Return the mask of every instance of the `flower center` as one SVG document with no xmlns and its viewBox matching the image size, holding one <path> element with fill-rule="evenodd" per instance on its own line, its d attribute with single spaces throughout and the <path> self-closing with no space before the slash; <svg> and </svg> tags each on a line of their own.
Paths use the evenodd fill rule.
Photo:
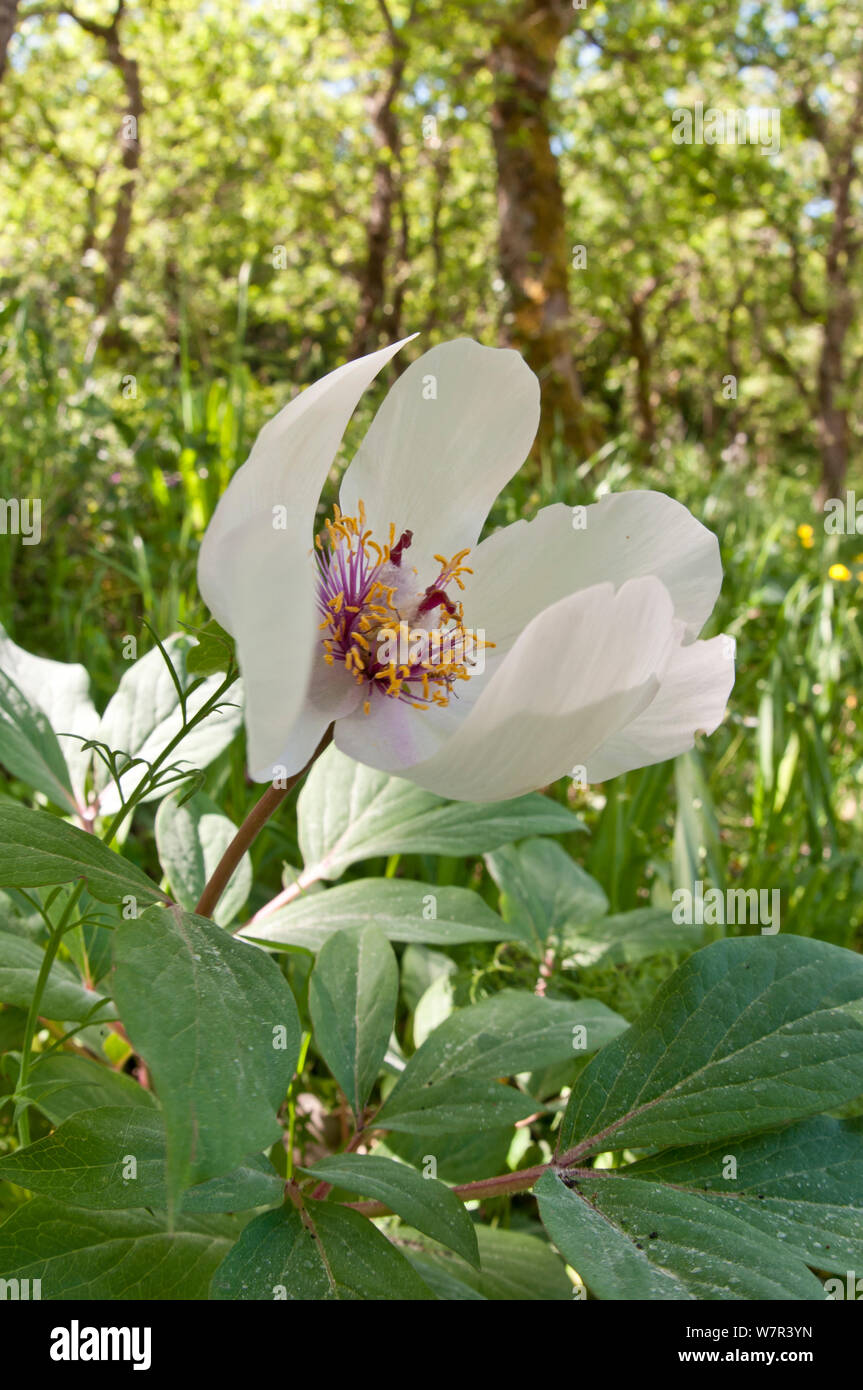
<svg viewBox="0 0 863 1390">
<path fill-rule="evenodd" d="M 365 506 L 360 500 L 358 517 L 345 516 L 336 505 L 333 518 L 325 521 L 325 532 L 316 536 L 320 621 L 324 660 L 330 665 L 340 662 L 359 684 L 368 686 L 363 708 L 368 715 L 373 694 L 408 702 L 418 709 L 447 705 L 458 680 L 466 680 L 483 669 L 482 651 L 493 644 L 464 628 L 462 604 L 446 591 L 451 584 L 463 591 L 462 575 L 473 572 L 463 563 L 470 550 L 462 550 L 450 560 L 435 554 L 440 570 L 434 581 L 421 590 L 417 570 L 405 564 L 405 553 L 412 544 L 412 532 L 406 529 L 397 540 L 392 524 L 387 544 L 378 544 L 366 528 Z"/>
</svg>

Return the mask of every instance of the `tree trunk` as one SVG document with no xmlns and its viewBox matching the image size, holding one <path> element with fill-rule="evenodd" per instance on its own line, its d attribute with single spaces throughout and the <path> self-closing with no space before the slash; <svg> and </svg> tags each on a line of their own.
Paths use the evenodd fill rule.
<svg viewBox="0 0 863 1390">
<path fill-rule="evenodd" d="M 0 0 L 0 81 L 5 73 L 7 61 L 7 52 L 9 43 L 16 29 L 18 6 L 19 0 Z"/>
<path fill-rule="evenodd" d="M 541 382 L 543 414 L 537 445 L 541 448 L 556 436 L 582 457 L 592 452 L 600 441 L 598 431 L 586 413 L 573 352 L 573 318 L 569 291 L 570 247 L 566 229 L 564 198 L 557 163 L 551 144 L 550 90 L 560 43 L 576 20 L 571 0 L 524 0 L 497 31 L 487 60 L 493 77 L 492 130 L 498 177 L 499 261 L 509 300 L 503 326 L 507 340 L 520 351 Z"/>
<path fill-rule="evenodd" d="M 843 497 L 848 463 L 850 434 L 847 408 L 843 399 L 846 386 L 845 347 L 854 316 L 854 300 L 850 282 L 857 246 L 852 244 L 853 220 L 850 197 L 854 173 L 853 154 L 849 150 L 831 183 L 831 196 L 834 202 L 834 220 L 826 264 L 827 305 L 823 327 L 817 378 L 817 431 L 821 462 L 821 477 L 817 499 L 821 507 L 827 498 Z"/>
<path fill-rule="evenodd" d="M 359 357 L 378 347 L 382 329 L 394 334 L 395 310 L 388 315 L 385 310 L 387 263 L 391 247 L 394 211 L 399 198 L 400 133 L 395 104 L 402 87 L 407 56 L 406 42 L 395 28 L 385 0 L 378 0 L 387 31 L 391 53 L 385 86 L 371 94 L 366 103 L 371 123 L 377 157 L 374 170 L 372 200 L 366 224 L 366 254 L 359 276 L 360 298 L 350 356 Z M 407 236 L 406 212 L 402 208 L 402 240 Z M 397 288 L 399 309 L 405 289 L 402 282 Z"/>
</svg>

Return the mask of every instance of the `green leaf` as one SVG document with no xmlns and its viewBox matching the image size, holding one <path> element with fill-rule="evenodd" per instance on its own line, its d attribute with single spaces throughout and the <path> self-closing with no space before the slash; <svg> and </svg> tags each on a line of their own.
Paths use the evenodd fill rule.
<svg viewBox="0 0 863 1390">
<path fill-rule="evenodd" d="M 57 737 L 70 777 L 75 796 L 83 802 L 86 776 L 93 754 L 83 748 L 84 742 L 95 735 L 99 722 L 99 717 L 91 700 L 89 675 L 83 666 L 36 656 L 17 646 L 0 625 L 0 668 L 17 686 L 30 703 L 43 713 Z"/>
<path fill-rule="evenodd" d="M 471 1264 L 478 1265 L 479 1257 L 474 1224 L 460 1200 L 446 1185 L 435 1178 L 423 1177 L 412 1168 L 387 1157 L 346 1153 L 325 1158 L 306 1171 L 313 1176 L 350 1191 L 381 1202 L 404 1220 L 459 1254 Z"/>
<path fill-rule="evenodd" d="M 154 1108 L 124 1106 L 98 1108 L 70 1117 L 50 1135 L 0 1159 L 0 1178 L 74 1206 L 105 1211 L 147 1207 L 164 1209 L 168 1200 L 165 1179 L 166 1148 L 165 1131 L 161 1115 Z M 242 1211 L 279 1202 L 284 1185 L 267 1162 L 253 1158 L 226 1176 L 187 1190 L 183 1199 L 183 1211 L 207 1212 Z"/>
<path fill-rule="evenodd" d="M 26 1095 L 53 1124 L 58 1124 L 73 1114 L 101 1106 L 123 1106 L 152 1108 L 154 1104 L 151 1094 L 130 1077 L 92 1059 L 66 1054 L 56 1054 L 45 1057 L 37 1057 L 28 1080 Z"/>
<path fill-rule="evenodd" d="M 314 1031 L 315 1044 L 344 1092 L 355 1114 L 359 1117 L 379 1074 L 393 1028 L 398 997 L 398 965 L 392 948 L 383 933 L 375 926 L 335 933 L 321 948 L 309 984 L 309 1008 Z"/>
<path fill-rule="evenodd" d="M 398 1133 L 435 1136 L 440 1135 L 475 1134 L 480 1130 L 509 1127 L 541 1109 L 535 1098 L 511 1086 L 480 1078 L 459 1076 L 401 1093 L 391 1108 L 389 1099 L 376 1115 L 375 1124 Z"/>
<path fill-rule="evenodd" d="M 43 793 L 56 805 L 68 812 L 75 810 L 76 804 L 66 763 L 56 736 L 43 712 L 32 704 L 9 676 L 0 669 L 0 761 L 12 777 L 20 779 L 28 786 Z"/>
<path fill-rule="evenodd" d="M 400 1227 L 389 1233 L 396 1246 L 402 1247 L 413 1265 L 441 1299 L 511 1301 L 562 1301 L 571 1299 L 572 1287 L 561 1260 L 544 1240 L 532 1235 L 486 1226 L 476 1226 L 481 1266 L 478 1272 L 453 1253 L 417 1230 Z"/>
<path fill-rule="evenodd" d="M 608 911 L 608 900 L 600 885 L 577 864 L 557 842 L 543 839 L 531 839 L 518 846 L 508 845 L 485 856 L 487 866 L 501 893 L 501 913 L 518 936 L 530 946 L 535 958 L 542 959 L 551 937 L 559 940 L 564 928 L 573 924 L 591 923 Z"/>
<path fill-rule="evenodd" d="M 400 879 L 361 879 L 312 895 L 303 895 L 271 915 L 249 924 L 239 934 L 275 947 L 291 945 L 317 950 L 334 932 L 375 923 L 390 941 L 448 945 L 470 942 L 512 939 L 512 931 L 471 889 L 443 887 Z"/>
<path fill-rule="evenodd" d="M 482 1002 L 456 1012 L 435 1030 L 410 1060 L 378 1115 L 384 1127 L 396 1117 L 415 1109 L 417 1100 L 431 1101 L 435 1090 L 442 1082 L 460 1078 L 480 1079 L 501 1077 L 525 1072 L 570 1058 L 574 1060 L 602 1047 L 626 1028 L 625 1020 L 600 1003 L 592 1000 L 554 1000 L 514 991 L 503 991 Z"/>
<path fill-rule="evenodd" d="M 478 804 L 448 801 L 402 780 L 352 761 L 331 745 L 312 767 L 298 800 L 299 839 L 306 867 L 315 865 L 317 877 L 336 879 L 352 863 L 372 856 L 404 852 L 462 856 L 480 854 L 529 835 L 563 833 L 584 828 L 582 822 L 571 812 L 537 793 L 500 803 Z"/>
<path fill-rule="evenodd" d="M 361 1300 L 365 1301 L 430 1300 L 435 1296 L 397 1249 L 367 1220 L 356 1212 L 330 1204 L 307 1201 L 305 1222 L 292 1206 L 265 1213 L 249 1223 L 213 1279 L 211 1296 L 218 1300 Z"/>
<path fill-rule="evenodd" d="M 151 763 L 182 729 L 182 715 L 176 687 L 160 650 L 156 646 L 132 665 L 124 674 L 102 717 L 97 737 L 110 748 Z M 242 721 L 242 688 L 238 681 L 224 695 L 222 704 L 184 737 L 168 759 L 170 765 L 180 764 L 193 768 L 206 768 L 231 742 Z M 181 688 L 187 693 L 193 680 L 185 665 L 192 642 L 186 635 L 174 634 L 162 643 L 171 661 Z M 120 796 L 105 764 L 96 759 L 96 784 L 100 794 L 100 815 L 113 815 L 120 807 Z M 223 682 L 218 675 L 205 680 L 187 697 L 187 720 L 197 713 Z M 119 778 L 126 800 L 145 775 L 146 768 L 138 765 Z M 143 801 L 163 797 L 172 788 L 169 783 L 148 791 Z"/>
<path fill-rule="evenodd" d="M 186 671 L 191 676 L 210 676 L 220 672 L 227 672 L 235 662 L 235 644 L 233 638 L 212 617 L 197 635 L 198 639 L 197 644 L 189 650 L 186 660 Z"/>
<path fill-rule="evenodd" d="M 171 1229 L 163 1216 L 144 1211 L 120 1212 L 92 1212 L 39 1197 L 16 1209 L 0 1229 L 0 1266 L 4 1278 L 40 1279 L 42 1300 L 205 1300 L 212 1274 L 229 1249 L 235 1232 L 225 1218 L 184 1218 L 180 1227 Z"/>
<path fill-rule="evenodd" d="M 74 882 L 83 879 L 89 892 L 100 900 L 118 906 L 126 896 L 133 896 L 141 903 L 150 904 L 167 900 L 156 885 L 135 866 L 107 847 L 95 836 L 68 824 L 50 813 L 3 802 L 0 806 L 0 886 L 41 887 Z"/>
<path fill-rule="evenodd" d="M 236 833 L 236 827 L 209 797 L 199 792 L 179 806 L 180 794 L 165 797 L 158 810 L 155 822 L 156 840 L 160 863 L 170 885 L 172 897 L 188 910 L 194 909 L 207 882 Z M 248 898 L 252 885 L 252 866 L 248 854 L 244 854 L 228 883 L 212 918 L 221 926 L 231 923 Z"/>
<path fill-rule="evenodd" d="M 694 1195 L 613 1172 L 601 1177 L 579 1179 L 577 1186 L 568 1187 L 558 1175 L 547 1170 L 535 1188 L 542 1220 L 553 1241 L 588 1289 L 601 1300 L 824 1300 L 821 1283 L 783 1243 L 748 1226 L 745 1220 Z"/>
<path fill-rule="evenodd" d="M 133 1046 L 146 1062 L 163 1109 L 168 1141 L 167 1184 L 171 1203 L 183 1188 L 232 1171 L 250 1152 L 260 1152 L 280 1136 L 274 1115 L 294 1074 L 300 1048 L 300 1026 L 292 993 L 274 962 L 262 951 L 237 941 L 210 922 L 175 909 L 147 912 L 115 933 L 114 998 Z"/>
<path fill-rule="evenodd" d="M 776 1238 L 815 1268 L 839 1274 L 852 1269 L 863 1269 L 863 1120 L 843 1121 L 818 1116 L 777 1132 L 711 1147 L 674 1150 L 638 1162 L 625 1171 L 634 1177 L 654 1179 L 699 1193 Z"/>
<path fill-rule="evenodd" d="M 38 945 L 12 933 L 0 932 L 0 1002 L 27 1009 L 33 997 L 38 976 L 44 960 L 44 952 Z M 100 1001 L 106 998 L 101 992 L 87 988 L 65 962 L 54 960 L 42 995 L 39 1012 L 41 1016 L 60 1021 L 77 1021 L 88 1017 Z M 107 1000 L 106 1005 L 95 1016 L 100 1022 L 116 1017 L 116 1012 Z"/>
<path fill-rule="evenodd" d="M 669 910 L 646 907 L 599 919 L 582 927 L 568 927 L 564 930 L 562 944 L 563 968 L 607 967 L 612 965 L 633 964 L 657 954 L 668 952 L 690 953 L 701 945 L 701 932 L 692 926 L 674 923 Z"/>
<path fill-rule="evenodd" d="M 863 1093 L 863 957 L 841 948 L 803 937 L 724 939 L 696 953 L 667 980 L 635 1024 L 588 1065 L 573 1088 L 561 1128 L 560 1145 L 563 1151 L 577 1144 L 580 1156 L 601 1150 L 703 1143 L 732 1135 L 745 1136 L 838 1106 Z"/>
</svg>

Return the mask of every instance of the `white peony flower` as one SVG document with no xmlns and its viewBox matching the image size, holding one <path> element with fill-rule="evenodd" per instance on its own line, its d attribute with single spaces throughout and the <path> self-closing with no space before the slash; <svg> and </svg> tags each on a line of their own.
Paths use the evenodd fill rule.
<svg viewBox="0 0 863 1390">
<path fill-rule="evenodd" d="M 315 537 L 316 507 L 347 422 L 363 391 L 403 342 L 344 365 L 301 393 L 265 426 L 221 499 L 202 543 L 198 572 L 201 591 L 214 616 L 235 638 L 245 688 L 250 774 L 259 782 L 303 768 L 332 721 L 336 745 L 349 756 L 450 798 L 479 801 L 510 798 L 547 784 L 580 765 L 592 783 L 691 749 L 696 731 L 718 727 L 733 681 L 733 642 L 725 636 L 696 642 L 721 588 L 718 542 L 683 506 L 662 493 L 643 491 L 607 496 L 577 517 L 561 503 L 477 541 L 491 505 L 525 459 L 539 423 L 539 383 L 518 354 L 461 339 L 433 348 L 407 369 L 388 394 L 342 480 L 339 506 Z"/>
</svg>

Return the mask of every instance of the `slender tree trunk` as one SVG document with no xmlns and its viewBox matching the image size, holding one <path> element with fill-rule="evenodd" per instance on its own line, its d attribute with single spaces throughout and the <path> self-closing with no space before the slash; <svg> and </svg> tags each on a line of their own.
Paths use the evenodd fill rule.
<svg viewBox="0 0 863 1390">
<path fill-rule="evenodd" d="M 551 140 L 550 89 L 561 41 L 574 25 L 576 13 L 570 0 L 523 0 L 496 32 L 487 60 L 494 82 L 491 122 L 498 177 L 499 261 L 509 298 L 503 326 L 507 340 L 521 351 L 541 382 L 543 412 L 538 443 L 540 448 L 555 435 L 582 456 L 592 452 L 599 442 L 598 431 L 587 415 L 573 352 L 573 319 L 569 283 L 571 249 L 567 235 L 563 191 Z"/>
<path fill-rule="evenodd" d="M 16 28 L 19 0 L 0 0 L 0 81 L 5 73 L 7 62 L 7 54 L 8 46 Z"/>
<path fill-rule="evenodd" d="M 817 499 L 822 506 L 827 497 L 843 497 L 848 463 L 850 436 L 848 413 L 844 398 L 846 387 L 846 340 L 854 318 L 854 299 L 850 283 L 850 276 L 856 254 L 856 245 L 852 245 L 853 217 L 850 198 L 854 170 L 853 156 L 849 151 L 832 181 L 831 192 L 834 202 L 834 220 L 826 264 L 827 306 L 823 327 L 817 377 L 817 429 L 821 463 L 821 477 Z"/>
<path fill-rule="evenodd" d="M 359 275 L 360 297 L 351 352 L 352 357 L 363 355 L 377 347 L 383 330 L 393 331 L 393 313 L 385 314 L 387 265 L 391 246 L 394 214 L 399 199 L 401 146 L 399 125 L 395 105 L 403 84 L 407 55 L 406 43 L 394 24 L 385 0 L 378 0 L 390 46 L 390 59 L 385 85 L 370 95 L 366 104 L 371 123 L 376 154 L 371 205 L 366 223 L 366 253 Z M 401 284 L 396 286 L 399 307 L 405 290 Z M 404 239 L 407 233 L 406 215 L 403 208 L 402 230 Z M 401 270 L 406 264 L 406 254 Z"/>
</svg>

